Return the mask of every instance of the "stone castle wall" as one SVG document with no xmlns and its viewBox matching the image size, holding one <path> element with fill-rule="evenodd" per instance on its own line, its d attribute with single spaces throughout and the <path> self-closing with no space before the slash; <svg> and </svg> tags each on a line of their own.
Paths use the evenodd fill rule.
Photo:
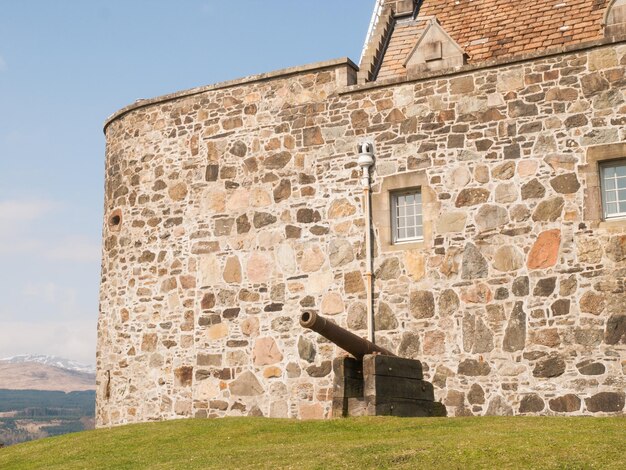
<svg viewBox="0 0 626 470">
<path fill-rule="evenodd" d="M 384 86 L 345 87 L 354 72 L 350 63 L 340 62 L 145 103 L 120 113 L 107 125 L 106 198 L 98 357 L 97 421 L 100 426 L 189 416 L 208 417 L 239 415 L 310 418 L 328 417 L 332 390 L 331 359 L 342 352 L 297 324 L 303 308 L 328 315 L 341 325 L 365 336 L 364 221 L 356 156 L 357 143 L 366 138 L 375 141 L 374 193 L 380 192 L 386 178 L 400 174 L 419 178 L 430 198 L 424 209 L 428 235 L 422 246 L 390 251 L 376 236 L 374 293 L 378 343 L 406 357 L 419 358 L 450 415 L 541 413 L 623 413 L 626 382 L 626 225 L 597 223 L 591 155 L 626 141 L 626 45 L 615 44 L 456 74 Z M 375 214 L 377 235 L 384 222 Z"/>
</svg>

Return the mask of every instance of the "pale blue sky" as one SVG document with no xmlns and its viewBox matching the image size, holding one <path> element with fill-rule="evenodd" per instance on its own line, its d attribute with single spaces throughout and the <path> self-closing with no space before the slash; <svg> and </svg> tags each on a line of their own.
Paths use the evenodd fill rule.
<svg viewBox="0 0 626 470">
<path fill-rule="evenodd" d="M 94 364 L 99 275 L 103 192 L 104 140 L 101 126 L 108 115 L 135 100 L 281 68 L 347 56 L 358 62 L 375 0 L 178 0 L 0 0 L 0 358 L 18 354 L 34 353 L 58 355 Z"/>
</svg>

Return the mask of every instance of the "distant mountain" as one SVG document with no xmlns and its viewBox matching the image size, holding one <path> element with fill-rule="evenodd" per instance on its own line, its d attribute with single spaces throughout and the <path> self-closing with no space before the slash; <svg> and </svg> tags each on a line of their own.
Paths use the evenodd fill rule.
<svg viewBox="0 0 626 470">
<path fill-rule="evenodd" d="M 91 374 L 95 374 L 95 367 L 91 365 L 87 365 L 74 361 L 54 356 L 42 355 L 19 355 L 0 360 L 0 362 L 7 362 L 12 364 L 16 364 L 29 362 L 42 364 L 52 366 L 63 369 Z"/>
<path fill-rule="evenodd" d="M 65 392 L 95 390 L 95 374 L 65 369 L 54 366 L 31 362 L 23 362 L 13 363 L 4 361 L 0 361 L 0 389 L 19 390 L 27 390 L 60 391 Z"/>
</svg>

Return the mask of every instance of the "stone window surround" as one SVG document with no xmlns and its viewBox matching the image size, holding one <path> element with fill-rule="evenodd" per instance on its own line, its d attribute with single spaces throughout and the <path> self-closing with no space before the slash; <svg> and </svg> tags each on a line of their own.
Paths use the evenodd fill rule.
<svg viewBox="0 0 626 470">
<path fill-rule="evenodd" d="M 604 228 L 608 229 L 615 228 L 626 229 L 626 218 L 608 220 L 608 221 L 603 220 L 603 214 L 601 188 L 600 165 L 602 163 L 626 158 L 626 142 L 621 143 L 607 144 L 589 147 L 586 153 L 586 164 L 580 167 L 580 171 L 585 177 L 586 183 L 586 187 L 584 191 L 584 219 L 591 228 Z"/>
<path fill-rule="evenodd" d="M 379 245 L 381 252 L 388 252 L 418 249 L 425 249 L 431 246 L 432 236 L 432 224 L 434 220 L 433 214 L 438 209 L 438 205 L 435 194 L 428 185 L 428 178 L 425 170 L 417 170 L 383 177 L 379 191 L 372 194 L 372 220 L 378 236 Z M 392 244 L 391 194 L 395 192 L 420 188 L 422 195 L 423 239 L 415 242 L 405 242 L 398 244 Z"/>
</svg>

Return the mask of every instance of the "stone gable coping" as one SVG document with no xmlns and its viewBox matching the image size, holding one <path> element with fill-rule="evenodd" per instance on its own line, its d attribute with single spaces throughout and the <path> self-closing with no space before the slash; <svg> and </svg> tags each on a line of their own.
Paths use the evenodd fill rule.
<svg viewBox="0 0 626 470">
<path fill-rule="evenodd" d="M 332 68 L 340 68 L 345 65 L 354 72 L 358 72 L 359 68 L 349 57 L 336 59 L 282 69 L 266 73 L 258 74 L 205 86 L 197 87 L 148 99 L 141 99 L 132 104 L 125 107 L 112 114 L 105 120 L 104 127 L 104 133 L 111 123 L 123 116 L 134 110 L 150 106 L 156 104 L 196 95 L 211 91 L 219 90 L 271 80 L 289 77 L 289 76 Z M 350 81 L 355 81 L 349 72 L 346 77 L 346 83 L 348 86 Z"/>
<path fill-rule="evenodd" d="M 552 57 L 606 46 L 626 43 L 626 35 L 609 37 L 564 47 L 556 47 L 551 49 L 486 61 L 478 64 L 467 64 L 457 68 L 431 72 L 425 72 L 417 77 L 403 77 L 352 85 L 337 92 L 341 95 L 360 92 L 366 90 L 388 87 L 403 83 L 411 83 L 429 80 L 434 78 L 458 75 L 476 71 L 533 61 L 542 58 Z"/>
</svg>

